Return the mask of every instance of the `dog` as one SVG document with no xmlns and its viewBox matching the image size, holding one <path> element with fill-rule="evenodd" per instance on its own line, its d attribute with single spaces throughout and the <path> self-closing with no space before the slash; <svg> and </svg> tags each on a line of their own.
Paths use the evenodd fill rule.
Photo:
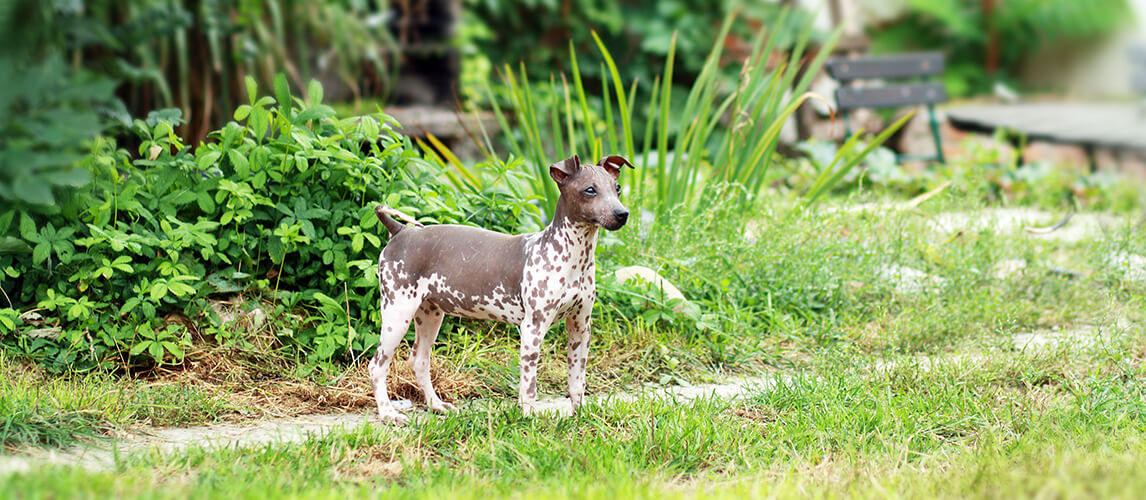
<svg viewBox="0 0 1146 500">
<path fill-rule="evenodd" d="M 380 289 L 381 326 L 379 346 L 368 367 L 381 421 L 402 425 L 409 419 L 391 406 L 386 383 L 389 365 L 410 324 L 414 323 L 416 337 L 409 361 L 428 407 L 437 413 L 456 409 L 452 404 L 442 401 L 433 388 L 429 371 L 431 349 L 445 315 L 492 320 L 520 325 L 519 402 L 526 416 L 535 413 L 538 358 L 542 339 L 552 323 L 565 319 L 568 336 L 568 397 L 575 413 L 582 401 L 586 382 L 585 373 L 590 337 L 590 317 L 596 297 L 594 257 L 599 227 L 615 232 L 626 224 L 629 212 L 620 201 L 621 186 L 618 182 L 622 166 L 635 167 L 622 156 L 605 156 L 595 164 L 582 164 L 576 155 L 549 166 L 549 172 L 560 192 L 552 222 L 541 232 L 511 235 L 460 225 L 407 226 L 390 217 L 401 213 L 379 204 L 374 211 L 391 236 L 379 257 L 378 273 Z"/>
</svg>

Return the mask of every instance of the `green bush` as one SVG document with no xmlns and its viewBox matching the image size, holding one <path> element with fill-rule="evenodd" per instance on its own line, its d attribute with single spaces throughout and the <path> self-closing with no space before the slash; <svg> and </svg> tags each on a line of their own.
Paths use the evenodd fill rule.
<svg viewBox="0 0 1146 500">
<path fill-rule="evenodd" d="M 442 182 L 442 168 L 423 159 L 408 138 L 394 132 L 392 119 L 380 114 L 340 119 L 322 101 L 322 88 L 312 81 L 305 100 L 291 96 L 285 77 L 275 79 L 275 97 L 258 97 L 254 80 L 247 81 L 248 103 L 235 110 L 234 121 L 209 134 L 209 142 L 193 149 L 172 132 L 181 120 L 178 110 L 157 111 L 130 127 L 139 140 L 137 157 L 104 138 L 95 140 L 81 163 L 93 180 L 51 215 L 10 211 L 0 216 L 0 238 L 19 243 L 0 255 L 0 282 L 12 309 L 35 313 L 16 317 L 11 310 L 0 315 L 3 346 L 52 366 L 112 367 L 182 362 L 194 339 L 206 339 L 233 346 L 250 347 L 253 339 L 271 337 L 305 357 L 304 370 L 374 348 L 378 317 L 375 260 L 386 236 L 371 208 L 378 201 L 419 216 L 422 221 L 472 223 L 509 232 L 537 227 L 536 209 L 525 200 L 495 192 L 461 191 Z M 243 313 L 220 316 L 211 300 L 236 297 Z"/>
</svg>

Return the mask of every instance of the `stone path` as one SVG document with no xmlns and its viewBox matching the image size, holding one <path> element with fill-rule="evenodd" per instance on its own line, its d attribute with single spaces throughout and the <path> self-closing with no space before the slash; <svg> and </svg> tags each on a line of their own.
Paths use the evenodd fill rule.
<svg viewBox="0 0 1146 500">
<path fill-rule="evenodd" d="M 66 450 L 51 450 L 29 449 L 25 453 L 14 455 L 0 455 L 0 476 L 27 471 L 49 465 L 80 466 L 93 471 L 105 471 L 114 469 L 116 458 L 152 451 L 167 455 L 195 447 L 253 447 L 273 443 L 296 443 L 335 431 L 352 429 L 365 424 L 381 426 L 372 412 L 309 415 L 296 417 L 267 419 L 236 424 L 222 424 L 177 428 L 163 428 L 151 429 L 145 434 L 130 435 L 102 445 L 77 446 Z M 586 398 L 593 402 L 618 401 L 632 401 L 644 398 L 658 398 L 684 403 L 698 398 L 711 397 L 729 399 L 774 386 L 778 377 L 753 377 L 735 379 L 723 384 L 706 384 L 663 388 L 635 393 L 597 395 Z M 564 416 L 571 416 L 571 406 L 566 398 L 545 398 L 538 402 L 537 409 L 542 412 Z M 410 415 L 413 420 L 438 417 L 418 408 Z M 474 400 L 461 405 L 462 412 L 493 401 Z M 403 410 L 412 406 L 408 400 L 395 401 L 395 406 Z"/>
<path fill-rule="evenodd" d="M 1027 208 L 1001 208 L 970 212 L 956 212 L 941 214 L 931 221 L 930 226 L 934 230 L 950 233 L 960 230 L 971 232 L 989 229 L 999 234 L 1023 233 L 1025 228 L 1032 227 L 1042 228 L 1051 226 L 1063 218 L 1066 213 L 1054 214 L 1045 211 Z M 1098 213 L 1077 213 L 1061 228 L 1045 234 L 1036 234 L 1026 233 L 1032 238 L 1053 240 L 1068 243 L 1104 238 L 1106 234 L 1119 228 L 1128 221 L 1108 214 Z"/>
</svg>

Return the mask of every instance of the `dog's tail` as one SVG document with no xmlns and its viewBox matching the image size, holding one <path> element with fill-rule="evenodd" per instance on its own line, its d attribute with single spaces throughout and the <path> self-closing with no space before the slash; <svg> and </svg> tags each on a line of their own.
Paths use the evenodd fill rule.
<svg viewBox="0 0 1146 500">
<path fill-rule="evenodd" d="M 417 227 L 423 227 L 423 225 L 411 217 L 402 212 L 380 204 L 376 206 L 374 210 L 376 215 L 387 229 L 391 237 L 397 234 L 401 231 L 406 228 L 406 225 L 392 218 L 397 217 Z"/>
</svg>

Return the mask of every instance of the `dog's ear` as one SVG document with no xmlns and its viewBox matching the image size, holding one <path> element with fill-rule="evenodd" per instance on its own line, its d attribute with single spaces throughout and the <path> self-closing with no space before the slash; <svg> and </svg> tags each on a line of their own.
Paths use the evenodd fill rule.
<svg viewBox="0 0 1146 500">
<path fill-rule="evenodd" d="M 620 171 L 622 167 L 627 165 L 631 168 L 635 168 L 628 160 L 621 156 L 617 155 L 609 155 L 601 158 L 597 163 L 598 166 L 601 166 L 615 179 L 619 178 Z"/>
<path fill-rule="evenodd" d="M 581 169 L 581 164 L 577 155 L 575 155 L 569 158 L 550 165 L 549 169 L 551 177 L 556 181 L 558 185 L 562 185 L 570 177 L 576 174 Z"/>
</svg>

